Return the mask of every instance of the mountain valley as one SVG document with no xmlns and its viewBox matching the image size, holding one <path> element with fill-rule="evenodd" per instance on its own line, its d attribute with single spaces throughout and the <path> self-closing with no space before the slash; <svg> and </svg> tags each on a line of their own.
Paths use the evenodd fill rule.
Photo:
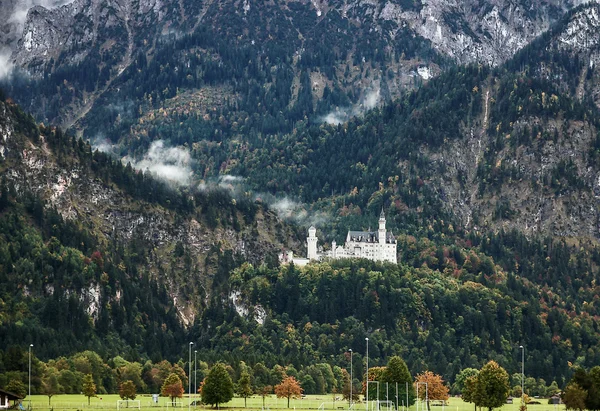
<svg viewBox="0 0 600 411">
<path fill-rule="evenodd" d="M 226 361 L 237 369 L 240 361 L 302 367 L 322 361 L 345 368 L 347 348 L 363 353 L 365 336 L 372 340 L 373 364 L 383 364 L 394 354 L 402 355 L 413 373 L 434 370 L 452 384 L 460 371 L 495 359 L 512 374 L 519 371 L 518 345 L 526 345 L 531 376 L 563 387 L 577 368 L 599 365 L 600 197 L 600 6 L 597 2 L 521 1 L 312 1 L 229 1 L 76 0 L 67 4 L 36 5 L 28 10 L 21 35 L 7 20 L 0 41 L 10 50 L 12 70 L 0 83 L 5 92 L 0 101 L 0 283 L 9 285 L 0 296 L 0 330 L 11 348 L 33 341 L 41 358 L 48 359 L 92 349 L 105 358 L 122 355 L 129 361 L 183 359 L 192 340 L 207 362 Z M 360 261 L 323 261 L 304 268 L 280 264 L 276 256 L 284 249 L 304 254 L 306 227 L 315 224 L 325 245 L 342 240 L 348 230 L 374 226 L 382 209 L 398 242 L 398 265 Z M 10 371 L 0 360 L 0 373 Z"/>
</svg>

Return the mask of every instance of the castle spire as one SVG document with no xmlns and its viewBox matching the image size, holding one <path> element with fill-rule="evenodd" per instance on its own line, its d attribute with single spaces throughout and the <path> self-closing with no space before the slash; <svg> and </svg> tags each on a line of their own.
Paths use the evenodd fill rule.
<svg viewBox="0 0 600 411">
<path fill-rule="evenodd" d="M 382 209 L 379 220 L 379 226 L 378 235 L 379 243 L 381 244 L 385 244 L 386 240 L 386 223 L 385 214 L 382 206 Z"/>
</svg>

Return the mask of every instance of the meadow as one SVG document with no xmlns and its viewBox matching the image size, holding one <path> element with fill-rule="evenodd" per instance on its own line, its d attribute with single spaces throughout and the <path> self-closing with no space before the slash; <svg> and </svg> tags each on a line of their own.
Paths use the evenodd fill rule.
<svg viewBox="0 0 600 411">
<path fill-rule="evenodd" d="M 97 397 L 92 397 L 89 406 L 87 397 L 83 395 L 64 395 L 53 395 L 49 406 L 47 396 L 31 395 L 31 404 L 33 411 L 86 410 L 102 409 L 117 410 L 117 401 L 121 399 L 117 394 L 101 395 Z M 348 410 L 347 402 L 338 400 L 334 401 L 334 394 L 328 395 L 308 395 L 301 399 L 290 399 L 290 410 L 313 410 L 336 411 Z M 188 396 L 178 400 L 174 408 L 167 397 L 159 397 L 158 403 L 153 403 L 151 395 L 147 394 L 138 395 L 136 400 L 140 400 L 141 411 L 176 410 L 185 411 L 188 407 Z M 235 397 L 232 401 L 221 405 L 218 409 L 236 410 L 261 411 L 263 407 L 263 398 L 257 395 L 247 398 L 247 407 L 244 409 L 244 398 Z M 461 398 L 450 398 L 447 406 L 432 406 L 431 411 L 474 411 L 474 404 L 466 403 Z M 264 411 L 287 410 L 287 399 L 271 395 L 265 398 Z M 549 405 L 547 399 L 542 399 L 540 404 L 528 404 L 528 411 L 564 411 L 564 405 Z M 519 405 L 518 398 L 514 404 L 508 404 L 502 407 L 500 411 L 518 411 Z M 354 405 L 353 411 L 367 411 L 364 401 Z M 424 404 L 420 403 L 418 407 L 414 405 L 405 411 L 425 411 Z M 214 408 L 204 405 L 191 406 L 191 410 L 210 410 Z M 26 398 L 23 403 L 26 410 L 29 403 Z M 134 402 L 130 402 L 130 409 L 135 410 Z M 121 404 L 121 409 L 126 409 L 125 404 Z M 385 407 L 380 411 L 388 411 Z M 341 398 L 340 393 L 336 397 Z"/>
</svg>

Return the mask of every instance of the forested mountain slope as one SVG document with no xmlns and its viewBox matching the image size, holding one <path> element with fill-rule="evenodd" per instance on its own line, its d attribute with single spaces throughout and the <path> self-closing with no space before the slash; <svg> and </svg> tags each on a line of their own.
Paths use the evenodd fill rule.
<svg viewBox="0 0 600 411">
<path fill-rule="evenodd" d="M 14 4 L 14 14 L 6 13 L 9 22 L 5 42 L 14 45 L 10 59 L 16 70 L 34 77 L 36 93 L 23 93 L 23 86 L 18 87 L 19 102 L 40 119 L 65 126 L 88 129 L 85 119 L 95 120 L 99 113 L 89 112 L 96 106 L 106 106 L 105 95 L 115 107 L 129 107 L 135 114 L 147 101 L 119 92 L 127 78 L 138 77 L 136 83 L 152 81 L 151 89 L 162 94 L 159 98 L 172 97 L 177 90 L 187 90 L 194 93 L 206 83 L 215 83 L 219 88 L 239 84 L 231 76 L 215 77 L 211 62 L 221 67 L 257 65 L 243 76 L 243 80 L 255 77 L 253 71 L 260 70 L 257 80 L 260 87 L 275 85 L 277 95 L 275 116 L 285 106 L 295 104 L 302 71 L 310 72 L 310 83 L 320 100 L 327 86 L 343 96 L 326 103 L 334 106 L 350 104 L 346 97 L 356 104 L 369 93 L 379 90 L 383 101 L 439 73 L 440 65 L 474 62 L 496 65 L 506 60 L 578 2 L 546 1 L 529 1 L 509 2 L 502 0 L 469 1 L 458 4 L 446 0 L 384 1 L 306 1 L 260 2 L 229 0 L 184 1 L 122 0 L 76 0 L 59 7 L 54 2 L 47 2 L 54 7 L 34 6 L 25 14 L 26 7 L 17 0 Z M 140 56 L 160 68 L 160 72 L 140 70 Z M 187 36 L 204 36 L 202 43 L 187 42 L 182 48 L 178 42 Z M 276 84 L 267 77 L 279 70 L 280 79 Z M 162 76 L 179 78 L 166 85 Z M 123 78 L 124 71 L 135 66 L 134 72 Z M 178 51 L 174 60 L 164 59 L 174 51 Z M 271 108 L 273 100 L 267 99 L 261 102 Z M 158 96 L 152 95 L 154 107 Z M 298 100 L 299 107 L 307 102 Z"/>
<path fill-rule="evenodd" d="M 40 356 L 49 357 L 90 346 L 101 352 L 117 353 L 132 350 L 149 355 L 166 356 L 176 354 L 172 351 L 181 341 L 185 327 L 202 317 L 211 299 L 228 298 L 220 293 L 221 283 L 231 269 L 245 261 L 275 261 L 280 246 L 293 244 L 295 233 L 251 198 L 234 198 L 217 188 L 207 188 L 202 191 L 174 186 L 152 177 L 149 173 L 137 172 L 99 152 L 92 153 L 90 145 L 65 135 L 58 128 L 38 126 L 13 103 L 2 99 L 0 105 L 1 162 L 0 267 L 2 288 L 0 325 L 6 345 L 34 342 Z"/>
<path fill-rule="evenodd" d="M 416 91 L 364 116 L 340 125 L 307 124 L 297 127 L 294 132 L 257 142 L 253 148 L 233 149 L 226 163 L 232 164 L 231 173 L 244 175 L 257 186 L 294 193 L 309 202 L 330 198 L 324 205 L 343 220 L 349 215 L 367 213 L 374 216 L 382 206 L 391 205 L 390 213 L 397 227 L 415 230 L 440 221 L 462 228 L 481 231 L 513 228 L 531 234 L 598 239 L 597 183 L 600 171 L 597 160 L 598 118 L 596 82 L 598 69 L 594 61 L 596 47 L 590 38 L 590 47 L 581 51 L 576 41 L 572 47 L 560 40 L 563 36 L 597 35 L 592 17 L 598 13 L 598 4 L 591 4 L 574 10 L 547 35 L 526 48 L 512 60 L 497 69 L 475 66 L 451 68 Z M 591 23 L 572 25 L 590 19 Z"/>
</svg>

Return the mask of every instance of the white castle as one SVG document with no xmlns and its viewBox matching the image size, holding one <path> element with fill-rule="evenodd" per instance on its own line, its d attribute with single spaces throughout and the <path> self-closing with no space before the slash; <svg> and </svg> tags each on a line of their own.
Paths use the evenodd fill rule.
<svg viewBox="0 0 600 411">
<path fill-rule="evenodd" d="M 292 251 L 288 251 L 279 255 L 280 263 L 287 263 L 294 262 L 294 264 L 302 266 L 307 264 L 311 261 L 319 261 L 325 259 L 358 258 L 364 258 L 375 261 L 386 261 L 397 264 L 397 241 L 391 232 L 387 232 L 385 215 L 382 209 L 379 221 L 379 226 L 378 231 L 348 231 L 344 246 L 338 246 L 334 240 L 331 245 L 331 250 L 324 252 L 319 250 L 315 227 L 311 226 L 308 231 L 307 244 L 307 258 L 294 258 Z"/>
</svg>

